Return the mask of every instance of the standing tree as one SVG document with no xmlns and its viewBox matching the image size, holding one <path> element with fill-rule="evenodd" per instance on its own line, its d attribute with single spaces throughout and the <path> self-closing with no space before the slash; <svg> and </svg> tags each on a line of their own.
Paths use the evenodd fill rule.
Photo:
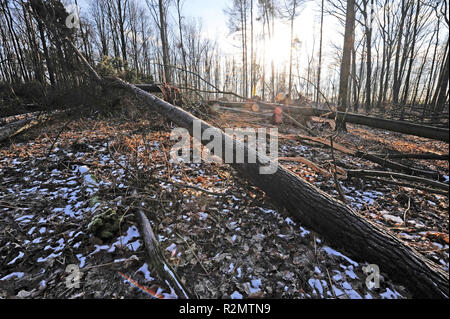
<svg viewBox="0 0 450 319">
<path fill-rule="evenodd" d="M 294 24 L 295 18 L 301 13 L 300 6 L 303 4 L 304 0 L 290 0 L 284 3 L 284 9 L 281 14 L 281 16 L 287 18 L 290 24 L 290 43 L 289 66 L 289 71 L 288 92 L 288 96 L 291 97 L 293 81 L 293 61 L 294 39 Z"/>
<path fill-rule="evenodd" d="M 169 53 L 168 34 L 167 16 L 168 2 L 167 0 L 146 0 L 147 5 L 158 28 L 160 32 L 161 47 L 162 51 L 163 65 L 163 82 L 168 83 L 172 83 L 171 74 L 171 70 Z"/>
</svg>

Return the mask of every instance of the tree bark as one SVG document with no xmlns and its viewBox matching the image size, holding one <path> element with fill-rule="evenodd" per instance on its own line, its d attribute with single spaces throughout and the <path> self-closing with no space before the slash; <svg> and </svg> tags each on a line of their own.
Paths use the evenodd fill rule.
<svg viewBox="0 0 450 319">
<path fill-rule="evenodd" d="M 343 55 L 341 64 L 340 75 L 339 97 L 338 106 L 338 110 L 341 112 L 346 112 L 347 108 L 347 104 L 348 88 L 350 72 L 351 58 L 351 54 L 354 44 L 354 38 L 355 10 L 355 0 L 347 0 L 347 6 L 346 19 L 344 41 Z M 336 115 L 336 130 L 342 130 L 346 131 L 346 127 L 344 119 L 339 112 Z"/>
<path fill-rule="evenodd" d="M 363 125 L 375 128 L 387 130 L 400 133 L 443 141 L 449 143 L 449 129 L 432 127 L 433 126 L 420 125 L 403 121 L 399 121 L 379 118 L 349 113 L 338 112 L 343 118 L 345 115 L 345 121 L 350 123 Z M 329 111 L 318 110 L 314 110 L 316 116 L 321 116 L 325 114 Z M 331 114 L 327 118 L 334 119 L 335 115 Z"/>
<path fill-rule="evenodd" d="M 349 207 L 335 200 L 329 195 L 290 172 L 272 160 L 207 123 L 178 107 L 172 105 L 130 84 L 119 79 L 108 82 L 134 94 L 149 107 L 181 127 L 185 128 L 193 135 L 195 121 L 200 124 L 201 133 L 208 129 L 212 130 L 220 136 L 225 150 L 222 154 L 223 158 L 228 152 L 243 147 L 248 156 L 256 155 L 256 163 L 237 163 L 231 164 L 243 177 L 266 192 L 280 207 L 285 207 L 293 218 L 307 227 L 320 234 L 335 247 L 344 251 L 351 257 L 357 260 L 377 263 L 382 271 L 390 275 L 392 279 L 402 283 L 417 297 L 430 298 L 448 298 L 449 292 L 449 279 L 447 273 L 420 254 L 414 249 L 404 244 L 391 233 L 373 222 L 367 220 Z M 273 174 L 261 174 L 260 169 L 268 165 L 277 165 L 277 171 Z M 211 141 L 202 140 L 204 146 Z M 232 150 L 228 146 L 232 144 Z"/>
<path fill-rule="evenodd" d="M 405 245 L 392 234 L 378 225 L 367 220 L 347 206 L 335 200 L 327 194 L 278 165 L 276 173 L 272 175 L 266 175 L 260 174 L 260 168 L 266 163 L 273 163 L 268 158 L 234 139 L 220 130 L 193 116 L 189 113 L 131 85 L 117 78 L 114 83 L 118 86 L 134 94 L 150 107 L 179 126 L 187 129 L 193 135 L 194 121 L 199 121 L 202 133 L 207 129 L 215 130 L 221 137 L 224 145 L 233 145 L 233 149 L 243 146 L 247 153 L 256 155 L 257 163 L 239 163 L 231 164 L 242 176 L 263 190 L 277 203 L 286 208 L 293 218 L 326 238 L 335 247 L 343 250 L 351 257 L 360 261 L 366 261 L 375 263 L 395 280 L 404 284 L 416 297 L 431 298 L 448 298 L 449 285 L 448 280 L 448 274 L 411 248 Z M 202 140 L 203 145 L 211 142 Z"/>
</svg>

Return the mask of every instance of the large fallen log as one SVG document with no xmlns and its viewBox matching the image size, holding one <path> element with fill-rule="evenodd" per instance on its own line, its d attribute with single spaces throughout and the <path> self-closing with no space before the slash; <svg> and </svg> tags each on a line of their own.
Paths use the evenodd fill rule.
<svg viewBox="0 0 450 319">
<path fill-rule="evenodd" d="M 147 92 L 152 93 L 162 93 L 160 85 L 156 84 L 136 84 L 136 88 L 137 87 Z"/>
<path fill-rule="evenodd" d="M 180 108 L 172 105 L 120 79 L 116 79 L 114 84 L 132 93 L 153 109 L 179 126 L 187 129 L 193 136 L 194 121 L 200 124 L 202 133 L 208 129 L 221 136 L 225 150 L 223 157 L 230 149 L 226 146 L 233 145 L 232 151 L 243 147 L 249 157 L 256 156 L 258 163 L 235 163 L 230 165 L 251 182 L 262 189 L 276 202 L 287 209 L 294 219 L 320 234 L 329 241 L 334 247 L 342 249 L 353 258 L 360 261 L 375 263 L 393 279 L 404 284 L 416 297 L 433 298 L 448 298 L 449 290 L 448 274 L 418 253 L 412 248 L 404 244 L 390 232 L 371 222 L 347 206 L 335 200 L 327 194 L 293 174 L 267 157 L 248 147 L 222 131 L 197 118 Z M 277 165 L 277 171 L 271 175 L 260 174 L 260 169 L 267 164 Z M 210 141 L 201 140 L 202 144 L 207 145 Z"/>
<path fill-rule="evenodd" d="M 430 153 L 422 153 L 418 154 L 414 153 L 400 153 L 396 154 L 370 154 L 380 158 L 397 159 L 409 159 L 430 160 L 440 160 L 449 161 L 449 155 L 445 155 Z"/>
<path fill-rule="evenodd" d="M 19 120 L 26 119 L 33 117 L 43 112 L 37 111 L 36 112 L 32 112 L 23 114 L 19 114 L 10 116 L 3 118 L 0 119 L 0 128 L 3 126 Z"/>
<path fill-rule="evenodd" d="M 30 130 L 30 129 L 46 122 L 56 115 L 65 113 L 71 111 L 71 108 L 66 110 L 57 110 L 50 113 L 45 113 L 39 112 L 38 114 L 13 122 L 0 127 L 0 143 L 6 140 L 16 136 Z"/>
<path fill-rule="evenodd" d="M 0 142 L 2 142 L 7 139 L 11 137 L 21 128 L 25 126 L 32 121 L 32 118 L 27 118 L 29 119 L 24 119 L 13 122 L 6 125 L 0 129 Z"/>
<path fill-rule="evenodd" d="M 276 107 L 280 107 L 284 109 L 288 113 L 292 115 L 305 116 L 312 116 L 316 114 L 313 108 L 307 107 L 302 107 L 293 105 L 289 105 L 273 103 L 269 103 L 260 101 L 256 101 L 250 100 L 246 102 L 230 102 L 218 100 L 213 100 L 206 102 L 210 105 L 216 104 L 227 107 L 232 108 L 250 108 L 254 105 L 257 105 L 260 110 L 265 110 L 273 111 Z"/>
<path fill-rule="evenodd" d="M 8 139 L 18 135 L 40 124 L 41 124 L 49 119 L 49 117 L 45 115 L 40 116 L 36 116 L 16 121 L 8 124 L 0 128 L 0 143 Z"/>
<path fill-rule="evenodd" d="M 382 129 L 405 134 L 437 140 L 443 141 L 449 143 L 449 129 L 435 127 L 423 125 L 402 121 L 392 120 L 356 114 L 338 112 L 338 115 L 344 117 L 346 122 L 368 126 L 374 128 Z M 322 116 L 329 111 L 319 110 L 315 109 L 314 111 L 316 116 Z M 335 112 L 327 116 L 329 119 L 333 119 L 337 116 Z"/>
<path fill-rule="evenodd" d="M 179 126 L 187 129 L 193 136 L 194 122 L 198 124 L 202 133 L 209 128 L 209 133 L 214 132 L 216 137 L 221 137 L 223 145 L 225 151 L 221 153 L 223 159 L 228 152 L 243 148 L 248 157 L 256 157 L 256 163 L 239 163 L 229 164 L 235 169 L 246 179 L 263 190 L 279 205 L 286 208 L 293 218 L 305 226 L 320 234 L 336 248 L 344 250 L 348 255 L 356 260 L 378 264 L 383 273 L 388 274 L 393 279 L 404 284 L 416 297 L 431 298 L 449 298 L 449 283 L 448 274 L 416 251 L 399 240 L 393 234 L 376 224 L 367 220 L 361 215 L 342 203 L 335 200 L 329 195 L 290 172 L 272 160 L 204 121 L 197 118 L 180 108 L 172 105 L 118 78 L 106 82 L 106 84 L 115 85 L 133 94 L 149 107 Z M 277 171 L 273 174 L 261 174 L 261 170 L 268 165 L 276 165 Z M 77 54 L 82 57 L 82 61 L 87 62 L 75 46 L 71 44 Z M 205 145 L 211 141 L 202 140 L 201 143 Z M 98 76 L 94 70 L 93 77 Z M 92 69 L 88 63 L 87 67 Z"/>
<path fill-rule="evenodd" d="M 444 183 L 415 176 L 411 176 L 409 175 L 391 172 L 382 171 L 364 170 L 347 170 L 348 177 L 384 177 L 396 179 L 400 179 L 409 181 L 419 183 L 439 189 L 445 191 L 444 193 L 447 194 L 449 191 L 449 185 Z"/>
</svg>

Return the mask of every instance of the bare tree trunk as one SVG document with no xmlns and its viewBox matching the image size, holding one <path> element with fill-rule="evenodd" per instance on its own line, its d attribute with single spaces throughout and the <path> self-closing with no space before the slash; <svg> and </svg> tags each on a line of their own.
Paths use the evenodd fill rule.
<svg viewBox="0 0 450 319">
<path fill-rule="evenodd" d="M 317 77 L 316 92 L 316 99 L 315 97 L 316 107 L 318 107 L 319 106 L 320 96 L 321 91 L 320 90 L 321 75 L 322 65 L 322 56 L 323 36 L 323 31 L 324 11 L 324 0 L 322 0 L 321 5 L 321 18 L 320 31 L 319 50 L 318 71 Z"/>
<path fill-rule="evenodd" d="M 167 83 L 171 83 L 171 75 L 169 55 L 168 42 L 167 28 L 165 8 L 164 7 L 163 0 L 159 0 L 159 8 L 160 28 L 160 32 L 162 48 L 163 60 L 164 69 L 163 71 L 164 77 L 163 81 Z"/>
<path fill-rule="evenodd" d="M 341 112 L 346 112 L 347 108 L 347 104 L 348 86 L 350 73 L 351 55 L 352 49 L 354 45 L 354 41 L 353 32 L 355 21 L 355 0 L 347 0 L 347 6 L 346 19 L 344 41 L 343 55 L 341 65 L 340 78 L 340 82 L 338 106 L 338 110 Z M 346 127 L 344 119 L 338 112 L 336 118 L 336 130 L 342 130 L 346 131 Z"/>
<path fill-rule="evenodd" d="M 344 249 L 349 256 L 357 260 L 366 261 L 375 263 L 395 280 L 403 283 L 416 297 L 429 298 L 448 298 L 448 273 L 437 267 L 413 249 L 405 245 L 392 234 L 378 225 L 367 220 L 356 212 L 280 166 L 273 175 L 260 174 L 260 169 L 264 163 L 273 163 L 266 157 L 205 122 L 194 117 L 185 111 L 167 103 L 127 83 L 116 79 L 115 84 L 133 93 L 149 106 L 181 127 L 185 128 L 193 135 L 194 120 L 199 122 L 202 134 L 206 129 L 214 130 L 222 139 L 224 147 L 229 151 L 233 152 L 240 147 L 244 147 L 248 156 L 255 154 L 257 160 L 257 164 L 245 163 L 239 163 L 231 164 L 242 176 L 265 191 L 276 203 L 287 209 L 294 219 L 325 237 L 335 247 Z M 205 145 L 211 141 L 201 140 Z"/>
</svg>

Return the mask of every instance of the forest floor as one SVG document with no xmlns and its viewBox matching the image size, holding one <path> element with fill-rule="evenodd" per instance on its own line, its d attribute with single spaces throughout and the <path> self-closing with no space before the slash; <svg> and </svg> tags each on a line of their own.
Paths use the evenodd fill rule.
<svg viewBox="0 0 450 319">
<path fill-rule="evenodd" d="M 0 147 L 0 298 L 176 298 L 174 291 L 152 273 L 147 262 L 142 239 L 134 212 L 141 208 L 149 217 L 167 259 L 190 291 L 200 298 L 410 298 L 409 291 L 383 276 L 380 289 L 367 289 L 363 267 L 367 265 L 348 258 L 344 252 L 333 249 L 323 238 L 290 219 L 280 208 L 274 206 L 262 191 L 248 183 L 226 164 L 210 163 L 195 164 L 175 163 L 168 154 L 175 141 L 170 141 L 171 126 L 158 115 L 139 113 L 125 117 L 98 117 L 94 115 L 78 119 L 54 121 L 14 139 L 12 143 Z M 399 238 L 448 272 L 449 267 L 448 216 L 449 198 L 401 186 L 389 186 L 361 179 L 340 180 L 348 204 L 365 217 L 388 228 Z M 434 152 L 447 155 L 450 147 L 445 143 L 348 124 L 348 133 L 341 133 L 335 140 L 342 145 L 376 153 L 394 150 L 405 153 L 418 152 Z M 302 156 L 328 170 L 332 164 L 331 151 L 316 144 L 280 137 L 279 144 L 280 157 Z M 290 170 L 339 200 L 334 181 L 319 174 L 304 164 L 280 161 Z M 255 121 L 255 117 L 225 113 L 206 119 L 219 127 L 253 127 L 265 121 Z M 438 171 L 448 179 L 449 169 L 447 161 L 413 161 L 415 167 Z M 375 164 L 335 152 L 336 160 L 355 168 L 376 169 Z M 73 264 L 80 268 L 81 275 L 79 288 L 67 288 L 67 266 Z M 333 131 L 331 122 L 313 118 L 310 127 L 324 136 Z M 280 133 L 295 134 L 300 132 L 289 125 L 282 125 Z"/>
</svg>

